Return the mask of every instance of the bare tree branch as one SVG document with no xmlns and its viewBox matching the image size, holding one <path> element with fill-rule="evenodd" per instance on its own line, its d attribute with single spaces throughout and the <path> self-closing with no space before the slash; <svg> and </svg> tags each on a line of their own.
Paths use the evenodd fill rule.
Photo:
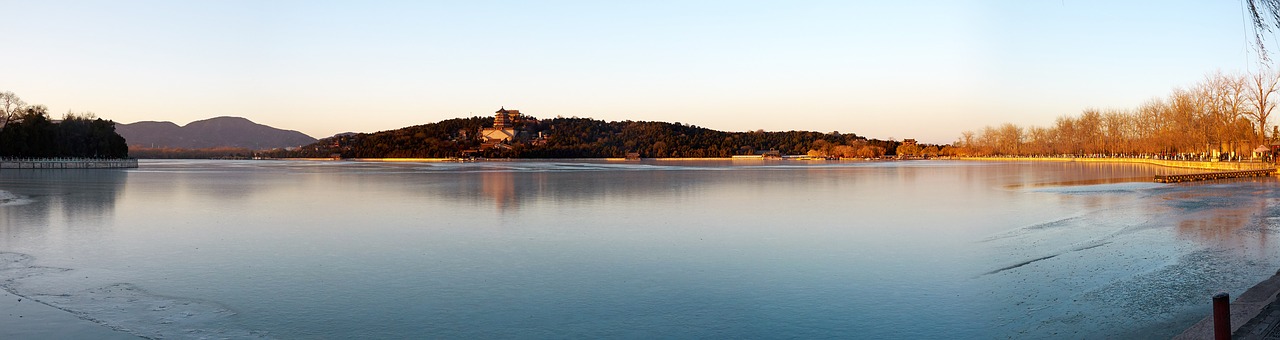
<svg viewBox="0 0 1280 340">
<path fill-rule="evenodd" d="M 1266 63 L 1270 62 L 1269 54 L 1266 49 L 1264 42 L 1263 36 L 1272 33 L 1272 26 L 1280 28 L 1280 0 L 1246 0 L 1246 4 L 1253 23 L 1255 36 L 1255 42 L 1260 60 Z"/>
</svg>

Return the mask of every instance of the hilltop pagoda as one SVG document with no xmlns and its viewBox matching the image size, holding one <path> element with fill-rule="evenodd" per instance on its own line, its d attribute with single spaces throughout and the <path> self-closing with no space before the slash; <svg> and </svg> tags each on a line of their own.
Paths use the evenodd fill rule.
<svg viewBox="0 0 1280 340">
<path fill-rule="evenodd" d="M 494 113 L 495 115 L 493 127 L 483 129 L 480 134 L 483 139 L 482 148 L 486 149 L 517 140 L 523 131 L 522 129 L 525 118 L 518 110 L 507 110 L 503 107 Z"/>
</svg>

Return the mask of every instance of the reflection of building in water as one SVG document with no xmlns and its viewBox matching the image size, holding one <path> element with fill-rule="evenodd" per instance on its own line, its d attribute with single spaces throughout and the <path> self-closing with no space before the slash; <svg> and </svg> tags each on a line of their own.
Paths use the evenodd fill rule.
<svg viewBox="0 0 1280 340">
<path fill-rule="evenodd" d="M 515 189 L 513 173 L 512 172 L 486 172 L 481 175 L 481 192 L 494 200 L 494 206 L 500 211 L 510 208 L 517 208 L 518 204 Z"/>
</svg>

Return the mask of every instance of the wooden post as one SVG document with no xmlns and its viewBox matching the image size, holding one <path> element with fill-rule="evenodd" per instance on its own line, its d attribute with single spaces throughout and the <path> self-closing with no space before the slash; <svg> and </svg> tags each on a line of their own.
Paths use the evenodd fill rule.
<svg viewBox="0 0 1280 340">
<path fill-rule="evenodd" d="M 1223 292 L 1213 296 L 1213 307 L 1214 329 L 1214 334 L 1215 340 L 1230 340 L 1232 335 L 1230 316 L 1230 305 L 1228 293 Z"/>
</svg>

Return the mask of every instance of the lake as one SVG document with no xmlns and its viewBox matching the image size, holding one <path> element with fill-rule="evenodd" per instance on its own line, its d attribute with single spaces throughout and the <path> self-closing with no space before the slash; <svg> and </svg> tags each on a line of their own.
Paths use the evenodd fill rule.
<svg viewBox="0 0 1280 340">
<path fill-rule="evenodd" d="M 1274 177 L 1172 185 L 1151 183 L 1152 175 L 1196 172 L 1134 164 L 934 161 L 874 162 L 734 161 L 534 161 L 442 163 L 311 161 L 143 161 L 139 168 L 123 170 L 1 170 L 0 181 L 0 284 L 7 290 L 118 329 L 147 337 L 335 338 L 1168 338 L 1210 313 L 1210 297 L 1221 290 L 1236 295 L 1280 269 L 1280 248 L 1268 241 L 1277 236 L 1280 196 Z"/>
</svg>

